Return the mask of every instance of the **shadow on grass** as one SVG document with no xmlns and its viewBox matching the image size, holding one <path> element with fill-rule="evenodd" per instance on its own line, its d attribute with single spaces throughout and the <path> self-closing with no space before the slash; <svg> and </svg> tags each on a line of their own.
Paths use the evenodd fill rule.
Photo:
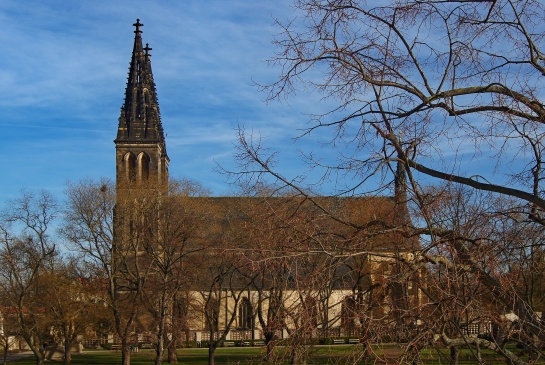
<svg viewBox="0 0 545 365">
<path fill-rule="evenodd" d="M 261 348 L 231 348 L 225 349 L 221 348 L 216 351 L 216 364 L 230 364 L 234 363 L 243 364 L 254 364 L 259 363 L 262 358 L 261 352 Z M 80 354 L 74 354 L 72 360 L 72 365 L 100 365 L 121 364 L 121 353 L 118 351 L 96 350 L 90 350 Z M 178 363 L 185 365 L 201 365 L 207 363 L 208 355 L 208 349 L 182 349 L 178 351 Z M 131 354 L 131 365 L 150 365 L 154 363 L 155 353 L 151 350 L 141 350 L 140 352 Z M 23 359 L 10 361 L 9 364 L 26 365 L 32 365 L 36 364 L 35 357 L 32 355 Z M 56 360 L 54 361 L 48 361 L 44 364 L 62 364 L 63 360 Z M 165 360 L 163 364 L 168 364 Z"/>
<path fill-rule="evenodd" d="M 403 350 L 398 346 L 383 346 L 375 353 L 378 357 L 366 362 L 357 355 L 361 350 L 360 346 L 346 345 L 333 345 L 331 346 L 318 346 L 311 349 L 309 363 L 315 365 L 356 363 L 364 365 L 369 364 L 394 364 Z M 266 349 L 259 347 L 236 348 L 220 348 L 216 351 L 215 362 L 219 365 L 227 364 L 250 365 L 262 364 Z M 73 355 L 72 365 L 100 365 L 121 364 L 121 353 L 117 351 L 95 350 L 89 350 L 82 354 Z M 178 364 L 185 365 L 202 365 L 208 363 L 208 350 L 204 348 L 197 349 L 191 348 L 178 350 Z M 428 349 L 421 352 L 421 364 L 435 364 L 448 362 L 448 354 L 447 350 Z M 142 350 L 138 353 L 131 355 L 131 365 L 153 365 L 155 355 L 152 350 Z M 288 363 L 289 348 L 277 348 L 274 364 Z M 461 352 L 459 364 L 476 364 L 475 359 L 470 350 L 464 348 Z M 505 364 L 505 360 L 490 352 L 483 352 L 487 364 Z M 21 360 L 10 361 L 9 364 L 26 365 L 35 365 L 35 360 L 33 355 Z M 62 364 L 62 360 L 48 362 L 45 364 Z"/>
</svg>

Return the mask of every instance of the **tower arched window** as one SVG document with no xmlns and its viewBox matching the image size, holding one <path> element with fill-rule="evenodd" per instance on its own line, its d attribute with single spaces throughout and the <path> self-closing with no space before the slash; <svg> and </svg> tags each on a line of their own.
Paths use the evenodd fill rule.
<svg viewBox="0 0 545 365">
<path fill-rule="evenodd" d="M 150 157 L 147 153 L 143 152 L 139 154 L 138 159 L 139 181 L 143 182 L 147 181 L 149 179 L 150 171 Z"/>
<path fill-rule="evenodd" d="M 125 177 L 128 182 L 135 181 L 136 179 L 136 157 L 132 152 L 131 154 L 130 152 L 125 155 L 123 159 L 123 163 L 125 175 Z"/>
</svg>

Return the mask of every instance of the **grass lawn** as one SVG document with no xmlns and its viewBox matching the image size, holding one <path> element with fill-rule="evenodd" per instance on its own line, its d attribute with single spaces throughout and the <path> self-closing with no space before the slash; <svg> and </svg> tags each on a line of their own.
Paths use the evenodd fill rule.
<svg viewBox="0 0 545 365">
<path fill-rule="evenodd" d="M 346 360 L 353 360 L 345 362 L 351 364 L 356 362 L 363 365 L 365 362 L 354 361 L 358 356 L 360 347 L 351 345 L 334 345 L 330 346 L 317 346 L 311 350 L 309 364 L 341 364 Z M 217 365 L 228 364 L 251 365 L 261 364 L 265 349 L 260 347 L 231 347 L 229 348 L 218 348 L 216 352 L 215 361 Z M 121 363 L 121 355 L 119 351 L 89 350 L 80 355 L 73 355 L 72 365 L 105 365 Z M 184 365 L 202 365 L 207 363 L 208 350 L 203 348 L 178 349 L 178 363 Z M 448 364 L 448 349 L 440 352 L 432 349 L 422 350 L 421 357 L 424 364 Z M 152 350 L 140 350 L 140 352 L 131 356 L 131 365 L 153 365 L 154 354 Z M 368 364 L 393 364 L 400 351 L 399 347 L 394 345 L 382 347 L 376 354 L 384 355 L 392 360 L 387 362 L 372 361 Z M 462 349 L 459 356 L 460 364 L 475 364 L 476 361 L 470 350 Z M 482 352 L 488 364 L 505 364 L 505 360 L 498 356 L 489 352 Z M 25 359 L 10 362 L 11 364 L 24 365 L 31 365 L 35 364 L 34 356 Z M 277 348 L 277 354 L 281 356 L 290 348 Z M 62 364 L 61 360 L 46 362 L 50 364 Z M 276 365 L 282 362 L 274 361 Z M 545 364 L 544 361 L 538 364 Z"/>
<path fill-rule="evenodd" d="M 237 348 L 219 348 L 216 352 L 215 360 L 217 365 L 234 363 L 243 364 L 250 364 L 258 362 L 262 357 L 262 349 L 255 347 Z M 74 354 L 72 360 L 72 365 L 100 365 L 121 364 L 121 355 L 120 351 L 95 350 L 86 350 L 82 355 Z M 207 363 L 208 355 L 208 349 L 203 348 L 199 349 L 182 349 L 178 350 L 178 357 L 179 363 L 186 365 L 201 365 Z M 131 365 L 149 365 L 154 363 L 154 352 L 151 350 L 140 350 L 139 353 L 135 353 L 131 354 Z M 9 362 L 10 364 L 25 365 L 35 365 L 35 360 L 34 356 L 23 359 Z M 51 364 L 62 364 L 62 360 L 45 362 Z"/>
</svg>

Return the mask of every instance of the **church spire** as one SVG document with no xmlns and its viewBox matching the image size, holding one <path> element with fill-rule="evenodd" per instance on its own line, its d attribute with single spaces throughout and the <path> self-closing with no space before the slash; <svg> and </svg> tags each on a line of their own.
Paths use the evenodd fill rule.
<svg viewBox="0 0 545 365">
<path fill-rule="evenodd" d="M 151 49 L 147 43 L 144 48 L 141 34 L 143 25 L 138 18 L 133 25 L 135 29 L 134 43 L 128 76 L 124 103 L 121 108 L 118 127 L 117 136 L 115 140 L 116 148 L 117 183 L 119 188 L 123 186 L 133 186 L 132 182 L 145 182 L 150 179 L 165 187 L 168 180 L 168 158 L 155 85 L 151 65 Z"/>
<path fill-rule="evenodd" d="M 124 103 L 121 109 L 118 132 L 116 142 L 128 141 L 133 142 L 144 142 L 159 143 L 162 148 L 162 152 L 166 157 L 166 147 L 155 86 L 150 61 L 152 48 L 147 44 L 143 47 L 141 26 L 143 25 L 138 18 L 132 26 L 136 26 L 133 50 L 129 71 Z"/>
</svg>

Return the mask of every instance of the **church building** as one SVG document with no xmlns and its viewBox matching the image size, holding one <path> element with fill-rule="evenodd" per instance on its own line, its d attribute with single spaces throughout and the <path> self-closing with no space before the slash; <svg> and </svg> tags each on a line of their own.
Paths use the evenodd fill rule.
<svg viewBox="0 0 545 365">
<path fill-rule="evenodd" d="M 180 245 L 180 266 L 173 269 L 182 279 L 172 295 L 169 332 L 180 341 L 205 341 L 221 338 L 224 343 L 251 341 L 255 343 L 298 336 L 317 338 L 361 338 L 413 326 L 418 320 L 407 315 L 404 311 L 422 300 L 417 286 L 411 283 L 420 274 L 406 271 L 394 257 L 410 254 L 418 239 L 407 239 L 393 233 L 384 233 L 384 225 L 397 222 L 400 210 L 406 222 L 408 214 L 393 197 L 245 197 L 169 196 L 169 161 L 151 64 L 151 48 L 142 41 L 142 23 L 137 19 L 124 103 L 121 109 L 115 142 L 116 156 L 117 222 L 116 245 L 123 246 L 127 237 L 138 228 L 135 222 L 148 219 L 139 215 L 123 217 L 126 212 L 122 207 L 143 189 L 161 197 L 145 236 L 156 241 L 156 246 L 166 249 L 175 245 Z M 138 321 L 138 341 L 142 342 L 151 320 Z M 147 277 L 147 287 L 159 288 L 159 280 Z M 167 253 L 159 255 L 156 261 L 165 257 Z M 388 313 L 396 314 L 386 319 Z"/>
</svg>

